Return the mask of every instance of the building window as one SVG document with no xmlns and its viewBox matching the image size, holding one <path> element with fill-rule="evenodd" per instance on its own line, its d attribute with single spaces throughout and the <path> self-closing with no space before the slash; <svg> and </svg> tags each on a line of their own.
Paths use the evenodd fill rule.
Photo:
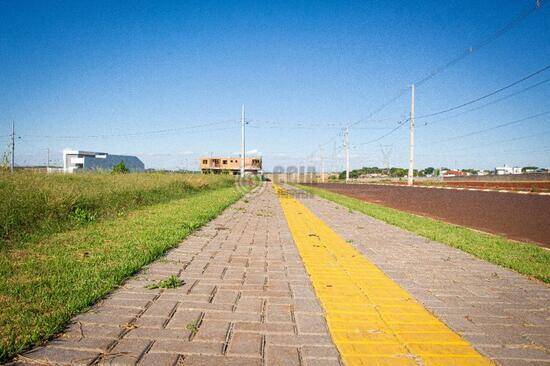
<svg viewBox="0 0 550 366">
<path fill-rule="evenodd" d="M 227 164 L 227 160 L 223 160 L 223 164 L 226 165 Z"/>
<path fill-rule="evenodd" d="M 203 160 L 203 164 L 207 164 L 208 161 L 207 160 Z"/>
</svg>

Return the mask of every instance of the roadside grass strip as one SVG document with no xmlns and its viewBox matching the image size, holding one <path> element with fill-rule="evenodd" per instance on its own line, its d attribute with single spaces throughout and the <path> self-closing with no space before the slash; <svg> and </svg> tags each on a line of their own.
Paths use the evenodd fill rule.
<svg viewBox="0 0 550 366">
<path fill-rule="evenodd" d="M 178 245 L 187 235 L 215 217 L 223 210 L 242 196 L 243 188 L 229 187 L 191 192 L 184 198 L 135 210 L 124 216 L 98 222 L 43 238 L 38 242 L 23 244 L 13 248 L 0 248 L 0 361 L 4 361 L 29 347 L 40 343 L 63 329 L 72 316 L 85 310 L 145 265 L 156 259 L 169 249 Z M 181 284 L 172 278 L 158 284 L 159 287 L 173 287 Z"/>
<path fill-rule="evenodd" d="M 470 344 L 428 311 L 408 293 L 338 235 L 320 219 L 280 187 L 275 187 L 280 202 L 295 242 L 324 311 L 331 335 L 346 365 L 422 365 L 426 366 L 461 365 L 477 366 L 494 364 L 477 352 Z"/>
<path fill-rule="evenodd" d="M 464 251 L 488 262 L 502 266 L 542 281 L 550 284 L 550 251 L 533 244 L 509 240 L 503 237 L 477 231 L 464 227 L 409 213 L 380 205 L 367 202 L 318 188 L 296 185 L 300 189 L 341 205 L 351 210 L 357 211 L 372 217 L 434 241 L 440 242 Z"/>
</svg>

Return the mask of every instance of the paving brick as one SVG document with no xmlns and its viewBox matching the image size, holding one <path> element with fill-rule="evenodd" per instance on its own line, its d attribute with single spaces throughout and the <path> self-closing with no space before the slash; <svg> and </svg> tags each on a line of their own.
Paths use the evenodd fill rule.
<svg viewBox="0 0 550 366">
<path fill-rule="evenodd" d="M 333 345 L 331 338 L 328 334 L 326 335 L 311 335 L 307 334 L 303 335 L 293 335 L 271 334 L 266 334 L 266 344 L 269 345 L 297 346 L 314 345 Z"/>
<path fill-rule="evenodd" d="M 63 338 L 70 339 L 95 338 L 102 338 L 117 339 L 122 333 L 124 329 L 117 325 L 109 325 L 89 324 L 78 322 L 70 324 L 65 331 L 61 336 Z"/>
<path fill-rule="evenodd" d="M 213 299 L 213 303 L 220 303 L 229 304 L 233 305 L 236 301 L 238 296 L 239 296 L 239 292 L 238 291 L 230 290 L 218 290 Z"/>
<path fill-rule="evenodd" d="M 338 358 L 327 358 L 323 359 L 311 358 L 305 358 L 303 364 L 305 366 L 342 366 L 342 364 Z M 390 365 L 391 365 L 391 361 L 385 364 Z M 402 365 L 399 363 L 393 363 L 396 365 Z M 379 363 L 379 365 L 384 365 L 384 363 Z M 468 365 L 463 365 L 466 366 Z"/>
<path fill-rule="evenodd" d="M 176 307 L 178 303 L 175 301 L 160 301 L 156 300 L 144 313 L 143 316 L 152 316 L 163 317 L 165 318 L 170 316 Z"/>
<path fill-rule="evenodd" d="M 152 341 L 142 340 L 121 339 L 118 343 L 111 351 L 101 357 L 99 364 L 102 365 L 113 365 L 117 366 L 134 365 L 138 362 L 141 357 L 150 346 Z"/>
<path fill-rule="evenodd" d="M 246 322 L 235 322 L 234 325 L 234 331 L 242 331 L 262 333 L 289 333 L 294 334 L 295 328 L 294 324 L 290 323 L 268 323 Z"/>
<path fill-rule="evenodd" d="M 87 351 L 71 349 L 65 349 L 50 347 L 39 347 L 23 354 L 24 358 L 30 360 L 34 360 L 38 363 L 50 363 L 58 365 L 88 365 L 98 357 L 100 353 L 98 352 Z"/>
<path fill-rule="evenodd" d="M 150 353 L 143 355 L 138 364 L 140 366 L 173 366 L 177 364 L 181 356 L 177 354 L 163 354 L 155 353 L 153 354 Z"/>
<path fill-rule="evenodd" d="M 236 312 L 249 312 L 260 313 L 262 309 L 262 306 L 263 302 L 261 299 L 253 298 L 241 298 L 238 302 L 236 308 Z"/>
<path fill-rule="evenodd" d="M 207 312 L 204 317 L 205 320 L 225 320 L 233 322 L 243 321 L 244 322 L 261 322 L 261 313 L 242 313 L 234 312 L 236 313 L 228 312 Z"/>
<path fill-rule="evenodd" d="M 228 348 L 228 355 L 240 355 L 255 356 L 260 357 L 262 348 L 262 336 L 261 334 L 237 332 L 233 334 Z"/>
<path fill-rule="evenodd" d="M 300 313 L 295 314 L 298 332 L 299 333 L 314 333 L 327 334 L 327 327 L 325 318 L 321 315 L 310 314 Z"/>
<path fill-rule="evenodd" d="M 183 340 L 187 340 L 192 332 L 187 329 L 166 329 L 144 328 L 137 328 L 131 330 L 125 335 L 124 339 L 135 339 L 158 340 L 172 339 Z"/>
<path fill-rule="evenodd" d="M 266 311 L 267 315 L 266 316 L 267 322 L 283 322 L 290 323 L 292 322 L 291 307 L 288 305 L 279 305 L 269 304 Z"/>
<path fill-rule="evenodd" d="M 172 328 L 176 328 L 187 329 L 190 324 L 195 324 L 199 319 L 202 313 L 201 311 L 197 310 L 186 310 L 178 309 L 173 315 L 169 321 L 166 326 L 167 329 Z"/>
<path fill-rule="evenodd" d="M 139 328 L 164 328 L 164 325 L 168 322 L 169 318 L 144 316 L 139 318 L 134 322 L 135 326 Z"/>
<path fill-rule="evenodd" d="M 57 348 L 61 348 L 77 350 L 86 350 L 91 351 L 102 352 L 108 349 L 115 341 L 114 339 L 106 338 L 84 338 L 78 339 L 60 337 L 49 342 L 49 346 Z"/>
<path fill-rule="evenodd" d="M 202 322 L 194 338 L 195 341 L 205 341 L 224 342 L 227 335 L 230 323 L 225 321 L 215 321 L 209 320 Z"/>
<path fill-rule="evenodd" d="M 266 366 L 300 366 L 300 358 L 299 354 L 298 349 L 294 347 L 278 346 L 268 346 L 266 349 Z"/>
<path fill-rule="evenodd" d="M 190 355 L 185 357 L 182 365 L 189 366 L 254 366 L 263 366 L 262 360 L 258 358 L 244 357 L 234 357 L 230 356 L 220 357 L 209 356 L 195 355 Z"/>
<path fill-rule="evenodd" d="M 174 340 L 157 340 L 153 345 L 149 351 L 150 354 L 157 353 L 166 353 L 189 354 L 212 355 L 222 355 L 222 351 L 223 343 L 204 342 L 192 341 L 193 342 Z"/>
<path fill-rule="evenodd" d="M 339 358 L 339 354 L 337 348 L 331 345 L 327 346 L 306 345 L 302 347 L 301 351 L 304 358 Z"/>
</svg>

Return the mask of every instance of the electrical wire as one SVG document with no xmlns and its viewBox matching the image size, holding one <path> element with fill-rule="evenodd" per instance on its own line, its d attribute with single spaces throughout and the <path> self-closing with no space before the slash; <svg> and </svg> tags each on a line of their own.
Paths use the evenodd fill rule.
<svg viewBox="0 0 550 366">
<path fill-rule="evenodd" d="M 539 117 L 546 115 L 550 113 L 550 111 L 546 111 L 544 112 L 522 118 L 494 126 L 484 129 L 478 130 L 465 134 L 459 136 L 455 136 L 448 139 L 435 141 L 428 144 L 432 144 L 432 145 L 444 143 L 450 141 L 457 140 L 465 137 L 469 137 L 490 131 L 501 128 L 505 127 Z"/>
<path fill-rule="evenodd" d="M 415 86 L 420 86 L 445 70 L 489 44 L 502 36 L 519 24 L 529 16 L 538 10 L 541 6 L 541 2 L 537 1 L 534 6 L 530 7 L 512 19 L 501 28 L 490 35 L 485 39 L 474 45 L 469 47 L 450 60 L 446 63 L 436 68 L 426 76 L 415 82 Z"/>
<path fill-rule="evenodd" d="M 472 104 L 501 92 L 514 86 L 539 74 L 542 73 L 550 68 L 550 64 L 524 77 L 496 90 L 483 95 L 472 100 L 466 102 L 459 105 L 447 108 L 443 110 L 427 114 L 414 117 L 416 119 L 421 119 L 435 116 L 443 114 Z"/>
<path fill-rule="evenodd" d="M 550 78 L 541 81 L 528 87 L 502 97 L 495 100 L 473 108 L 467 110 L 445 118 L 427 122 L 421 125 L 417 125 L 417 127 L 425 127 L 425 126 L 443 122 L 463 115 L 471 112 L 479 110 L 488 106 L 493 105 L 497 103 L 530 90 L 534 88 L 544 84 L 550 81 Z"/>
<path fill-rule="evenodd" d="M 133 133 L 115 134 L 90 135 L 86 136 L 82 135 L 64 136 L 48 135 L 50 136 L 36 135 L 23 135 L 20 137 L 27 138 L 40 138 L 63 139 L 70 139 L 93 138 L 100 138 L 123 137 L 131 137 L 153 135 L 173 132 L 186 131 L 198 128 L 219 125 L 224 124 L 230 122 L 237 122 L 234 120 L 226 120 L 224 121 L 216 122 L 200 124 L 190 126 L 175 128 L 156 130 L 146 131 Z"/>
<path fill-rule="evenodd" d="M 407 122 L 408 118 L 407 120 L 399 121 L 397 126 L 385 134 L 379 137 L 369 141 L 363 143 L 357 144 L 354 147 L 362 146 L 374 143 L 379 141 L 394 133 L 395 132 L 405 126 L 405 122 Z"/>
</svg>

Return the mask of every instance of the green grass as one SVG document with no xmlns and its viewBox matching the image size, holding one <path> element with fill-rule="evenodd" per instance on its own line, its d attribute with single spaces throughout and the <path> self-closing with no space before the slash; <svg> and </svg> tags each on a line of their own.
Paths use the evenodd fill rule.
<svg viewBox="0 0 550 366">
<path fill-rule="evenodd" d="M 128 211 L 141 207 L 181 198 L 191 191 L 198 191 L 205 188 L 216 188 L 232 186 L 234 182 L 231 178 L 223 176 L 158 173 L 115 174 L 105 173 L 59 174 L 49 174 L 25 171 L 20 171 L 13 174 L 0 172 L 0 242 L 0 246 L 10 245 L 23 241 L 32 241 L 42 236 L 73 228 L 74 226 L 126 214 Z"/>
<path fill-rule="evenodd" d="M 405 212 L 360 200 L 318 188 L 300 185 L 299 188 L 323 198 L 342 205 L 351 210 L 358 211 L 375 218 L 427 238 L 462 250 L 486 261 L 514 270 L 522 274 L 536 278 L 546 283 L 550 283 L 550 252 L 534 244 L 516 242 L 499 236 L 483 233 L 463 227 L 424 217 L 418 216 Z"/>
<path fill-rule="evenodd" d="M 72 316 L 86 309 L 146 264 L 157 258 L 176 245 L 191 232 L 216 216 L 224 209 L 242 196 L 242 190 L 232 187 L 187 192 L 185 198 L 137 209 L 123 216 L 95 222 L 66 231 L 43 237 L 39 240 L 0 248 L 0 361 L 4 361 L 27 348 L 37 344 L 63 329 Z M 172 282 L 165 284 L 172 286 Z"/>
</svg>

